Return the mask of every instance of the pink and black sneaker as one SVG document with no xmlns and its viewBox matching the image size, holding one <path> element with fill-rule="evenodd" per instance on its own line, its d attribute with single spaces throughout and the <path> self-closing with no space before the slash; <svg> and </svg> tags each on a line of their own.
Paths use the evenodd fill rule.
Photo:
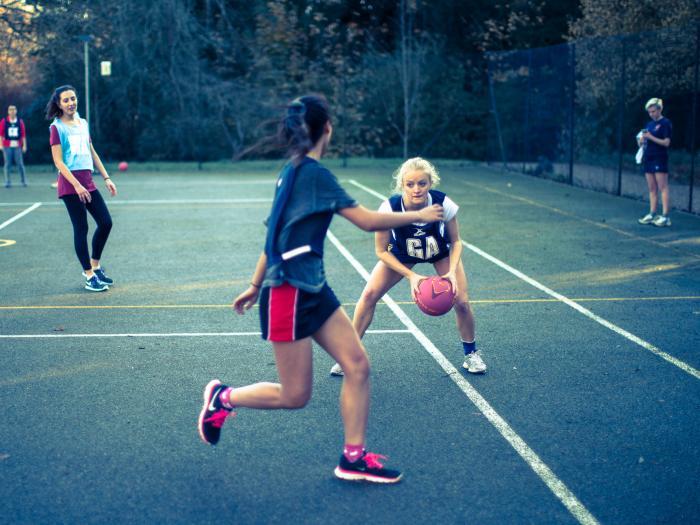
<svg viewBox="0 0 700 525">
<path fill-rule="evenodd" d="M 227 385 L 222 384 L 217 378 L 208 383 L 204 390 L 204 403 L 198 419 L 198 429 L 201 439 L 206 443 L 212 445 L 216 445 L 220 438 L 221 429 L 226 419 L 230 416 L 235 416 L 235 412 L 223 406 L 219 398 L 221 392 L 227 388 Z"/>
<path fill-rule="evenodd" d="M 335 476 L 343 480 L 356 481 L 364 481 L 374 483 L 396 483 L 400 481 L 403 474 L 399 471 L 384 468 L 382 463 L 379 462 L 380 459 L 387 459 L 386 456 L 365 452 L 363 456 L 354 462 L 350 462 L 344 455 L 341 455 L 339 463 L 334 472 Z"/>
</svg>

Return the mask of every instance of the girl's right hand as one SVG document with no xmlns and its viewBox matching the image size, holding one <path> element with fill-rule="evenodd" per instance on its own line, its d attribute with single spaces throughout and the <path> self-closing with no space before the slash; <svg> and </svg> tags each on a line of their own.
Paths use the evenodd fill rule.
<svg viewBox="0 0 700 525">
<path fill-rule="evenodd" d="M 425 280 L 427 277 L 418 274 L 413 271 L 408 278 L 412 296 L 417 296 L 419 286 L 421 281 Z"/>
<path fill-rule="evenodd" d="M 88 190 L 85 188 L 80 184 L 78 184 L 75 188 L 76 193 L 78 194 L 79 198 L 82 203 L 87 203 L 91 202 L 91 196 Z"/>
<path fill-rule="evenodd" d="M 232 305 L 233 309 L 241 316 L 245 311 L 250 309 L 257 301 L 259 293 L 259 289 L 251 285 L 249 288 L 236 297 Z"/>
<path fill-rule="evenodd" d="M 442 206 L 437 204 L 436 204 L 423 208 L 418 211 L 419 216 L 421 221 L 427 223 L 439 221 L 443 220 L 444 216 L 444 210 Z"/>
</svg>

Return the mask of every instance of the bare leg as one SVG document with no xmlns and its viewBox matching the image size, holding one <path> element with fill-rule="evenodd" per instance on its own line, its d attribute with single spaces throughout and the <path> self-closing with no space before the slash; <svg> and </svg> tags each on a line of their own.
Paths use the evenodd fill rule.
<svg viewBox="0 0 700 525">
<path fill-rule="evenodd" d="M 475 323 L 474 318 L 468 297 L 468 284 L 467 279 L 461 259 L 455 272 L 456 276 L 458 289 L 454 308 L 456 316 L 456 325 L 462 341 L 471 342 L 475 340 Z M 436 271 L 439 275 L 443 275 L 449 271 L 449 258 L 444 258 L 434 264 Z"/>
<path fill-rule="evenodd" d="M 653 216 L 656 212 L 658 204 L 658 188 L 657 184 L 656 179 L 653 173 L 645 173 L 645 177 L 648 185 L 649 192 L 649 196 L 650 212 Z"/>
<path fill-rule="evenodd" d="M 361 339 L 372 321 L 378 301 L 395 285 L 404 277 L 387 266 L 380 260 L 375 266 L 355 308 L 352 324 Z"/>
<path fill-rule="evenodd" d="M 306 338 L 292 342 L 273 342 L 273 346 L 280 383 L 262 382 L 232 389 L 231 400 L 235 406 L 260 409 L 292 409 L 303 408 L 311 397 L 312 387 L 312 355 L 311 338 Z"/>
<path fill-rule="evenodd" d="M 344 422 L 346 443 L 364 444 L 369 408 L 369 362 L 364 348 L 352 326 L 347 315 L 342 308 L 338 308 L 316 333 L 312 337 L 346 370 L 340 397 L 341 412 Z M 273 343 L 279 376 L 280 383 L 262 382 L 233 389 L 230 396 L 232 404 L 238 407 L 264 409 L 303 408 L 311 397 L 312 385 L 312 358 L 311 337 L 306 339 L 288 343 Z"/>
<path fill-rule="evenodd" d="M 668 215 L 670 208 L 669 188 L 668 183 L 668 173 L 655 173 L 654 176 L 656 185 L 661 193 L 662 207 L 662 211 L 663 215 Z"/>
<path fill-rule="evenodd" d="M 338 308 L 333 314 L 314 335 L 314 340 L 342 366 L 344 373 L 344 377 L 340 395 L 340 405 L 345 431 L 345 443 L 364 446 L 369 408 L 369 377 L 370 369 L 368 357 L 364 348 L 346 313 L 342 308 Z"/>
</svg>

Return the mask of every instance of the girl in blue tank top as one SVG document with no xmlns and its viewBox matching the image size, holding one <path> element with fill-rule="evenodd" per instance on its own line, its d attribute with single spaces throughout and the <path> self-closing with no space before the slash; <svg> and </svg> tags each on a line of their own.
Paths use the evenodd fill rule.
<svg viewBox="0 0 700 525">
<path fill-rule="evenodd" d="M 96 166 L 105 183 L 106 188 L 112 196 L 116 195 L 117 190 L 91 142 L 87 120 L 80 118 L 77 109 L 78 101 L 76 91 L 72 86 L 67 85 L 56 88 L 46 107 L 46 118 L 52 122 L 49 128 L 51 151 L 54 163 L 58 171 L 57 185 L 59 198 L 64 202 L 73 226 L 74 246 L 77 257 L 82 267 L 86 290 L 99 292 L 108 290 L 114 281 L 106 275 L 100 263 L 101 257 L 112 227 L 112 219 L 103 198 L 93 182 L 93 171 Z M 88 213 L 93 217 L 97 225 L 91 242 L 92 254 L 88 248 Z"/>
</svg>

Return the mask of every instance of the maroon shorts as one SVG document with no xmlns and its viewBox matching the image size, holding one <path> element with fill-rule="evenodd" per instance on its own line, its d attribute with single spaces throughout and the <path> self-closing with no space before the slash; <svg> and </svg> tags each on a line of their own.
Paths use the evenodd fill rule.
<svg viewBox="0 0 700 525">
<path fill-rule="evenodd" d="M 291 342 L 311 336 L 318 330 L 337 309 L 341 305 L 331 288 L 325 283 L 322 289 L 317 293 L 312 293 L 301 290 L 287 283 L 273 288 L 265 287 L 261 290 L 260 301 L 260 318 L 262 338 L 266 340 L 280 342 Z"/>
</svg>

